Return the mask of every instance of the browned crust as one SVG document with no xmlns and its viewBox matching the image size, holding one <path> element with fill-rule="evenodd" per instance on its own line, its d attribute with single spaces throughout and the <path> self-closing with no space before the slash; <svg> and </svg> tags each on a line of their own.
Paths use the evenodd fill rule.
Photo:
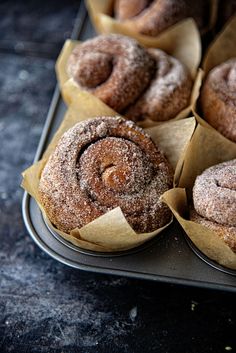
<svg viewBox="0 0 236 353">
<path fill-rule="evenodd" d="M 152 1 L 144 0 L 140 1 L 134 0 L 117 0 L 115 3 L 115 17 L 121 21 L 128 20 L 132 27 L 132 29 L 144 35 L 155 36 L 171 26 L 187 17 L 193 17 L 201 30 L 206 26 L 209 18 L 210 10 L 210 2 L 205 0 L 194 2 L 186 0 L 158 0 Z"/>
<path fill-rule="evenodd" d="M 216 235 L 226 243 L 235 254 L 236 252 L 236 227 L 221 225 L 215 222 L 207 220 L 207 219 L 200 216 L 195 210 L 191 209 L 190 214 L 190 220 L 194 222 L 198 223 L 213 231 Z"/>
<path fill-rule="evenodd" d="M 236 142 L 236 72 L 236 59 L 231 59 L 210 71 L 204 84 L 201 94 L 201 105 L 204 117 L 209 123 L 223 135 L 234 142 Z"/>
<path fill-rule="evenodd" d="M 125 0 L 117 0 L 115 1 L 114 2 L 114 11 L 115 17 L 119 20 L 123 21 L 138 15 L 149 5 L 150 1 L 151 0 L 133 0 L 129 1 Z"/>
<path fill-rule="evenodd" d="M 207 169 L 200 175 L 196 178 L 193 189 L 193 201 L 194 209 L 191 210 L 190 219 L 205 226 L 213 231 L 236 253 L 236 159 L 215 165 Z"/>
<path fill-rule="evenodd" d="M 155 121 L 164 121 L 172 119 L 188 105 L 190 101 L 192 86 L 192 80 L 186 67 L 175 58 L 168 55 L 160 49 L 149 49 L 148 52 L 152 57 L 156 64 L 156 69 L 152 79 L 149 85 L 143 93 L 138 98 L 136 102 L 129 107 L 125 114 L 130 119 L 136 121 L 147 119 Z"/>
<path fill-rule="evenodd" d="M 62 231 L 69 232 L 75 228 L 83 226 L 115 207 L 120 206 L 129 223 L 138 233 L 152 231 L 165 225 L 170 220 L 171 214 L 167 206 L 162 203 L 159 199 L 162 193 L 171 188 L 173 177 L 171 169 L 167 161 L 161 152 L 146 133 L 131 122 L 118 117 L 101 117 L 79 123 L 65 133 L 60 140 L 54 152 L 49 159 L 42 173 L 39 188 L 41 202 L 51 222 Z"/>
<path fill-rule="evenodd" d="M 194 208 L 201 216 L 218 223 L 230 226 L 236 226 L 236 159 L 215 165 L 205 170 L 201 175 L 197 176 L 193 189 L 193 196 Z"/>
<path fill-rule="evenodd" d="M 128 37 L 116 34 L 101 35 L 76 46 L 69 58 L 67 66 L 68 73 L 81 88 L 92 93 L 116 111 L 120 113 L 130 104 L 137 99 L 140 94 L 148 85 L 155 68 L 155 63 L 145 49 L 139 45 L 137 41 Z"/>
<path fill-rule="evenodd" d="M 68 65 L 68 73 L 81 88 L 91 92 L 115 110 L 123 114 L 133 121 L 137 121 L 148 119 L 155 121 L 165 121 L 173 118 L 189 104 L 192 87 L 192 80 L 186 67 L 175 58 L 158 49 L 150 49 L 146 50 L 140 46 L 134 39 L 119 35 L 108 35 L 106 36 L 99 36 L 76 47 L 69 58 Z"/>
</svg>

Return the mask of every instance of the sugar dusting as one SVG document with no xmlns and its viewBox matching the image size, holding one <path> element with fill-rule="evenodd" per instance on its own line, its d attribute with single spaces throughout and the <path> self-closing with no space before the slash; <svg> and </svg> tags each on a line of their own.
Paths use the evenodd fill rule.
<svg viewBox="0 0 236 353">
<path fill-rule="evenodd" d="M 130 24 L 134 30 L 140 33 L 151 36 L 156 36 L 165 29 L 169 27 L 182 19 L 190 14 L 187 13 L 187 7 L 184 0 L 166 0 L 162 1 L 158 0 L 144 3 L 139 12 L 137 12 L 137 5 L 132 7 L 131 8 L 132 1 L 125 1 L 124 5 L 122 1 L 123 9 L 118 2 L 117 9 L 118 14 L 122 9 L 122 13 L 125 13 L 125 10 L 129 10 L 125 17 L 129 20 Z M 138 2 L 140 7 L 140 0 L 139 2 Z M 124 9 L 126 5 L 127 9 Z"/>
<path fill-rule="evenodd" d="M 81 227 L 99 216 L 116 207 L 120 206 L 128 221 L 137 232 L 151 231 L 160 227 L 167 223 L 170 217 L 170 211 L 159 199 L 162 193 L 171 187 L 173 177 L 166 159 L 143 130 L 139 128 L 132 122 L 119 117 L 103 117 L 85 121 L 76 125 L 63 135 L 55 151 L 51 156 L 42 174 L 39 190 L 43 204 L 51 221 L 60 229 L 67 232 L 76 227 Z"/>
<path fill-rule="evenodd" d="M 223 225 L 207 219 L 201 216 L 193 209 L 191 209 L 190 212 L 190 219 L 194 222 L 198 223 L 208 228 L 213 231 L 230 247 L 232 251 L 236 253 L 236 227 Z"/>
<path fill-rule="evenodd" d="M 80 87 L 91 92 L 102 100 L 116 111 L 120 112 L 136 99 L 140 93 L 144 90 L 150 81 L 154 68 L 154 62 L 145 49 L 140 46 L 136 40 L 128 37 L 116 34 L 101 35 L 92 39 L 88 40 L 74 49 L 68 60 L 67 69 L 69 76 L 73 78 Z"/>
<path fill-rule="evenodd" d="M 146 90 L 140 95 L 135 103 L 130 106 L 126 114 L 129 118 L 134 120 L 149 119 L 157 121 L 161 121 L 168 120 L 175 117 L 178 113 L 188 105 L 190 98 L 192 86 L 192 81 L 189 73 L 186 67 L 176 59 L 170 56 L 158 49 L 149 49 L 148 51 L 156 63 L 156 70 L 155 74 Z"/>
<path fill-rule="evenodd" d="M 136 121 L 144 119 L 149 119 L 159 121 L 168 120 L 174 117 L 189 104 L 192 86 L 192 81 L 189 73 L 186 67 L 176 59 L 170 56 L 158 49 L 146 49 L 140 46 L 136 40 L 117 34 L 110 35 L 102 35 L 87 41 L 75 48 L 69 57 L 67 69 L 68 73 L 80 87 L 92 93 L 118 112 L 123 113 L 130 119 Z"/>
<path fill-rule="evenodd" d="M 222 163 L 209 168 L 196 178 L 195 184 L 193 190 L 194 209 L 203 217 L 223 225 L 236 227 L 236 158 L 234 160 Z"/>
<path fill-rule="evenodd" d="M 223 135 L 236 143 L 236 118 L 235 120 L 236 112 L 236 58 L 227 61 L 213 68 L 208 75 L 203 87 L 201 95 L 201 104 L 204 116 L 207 121 Z"/>
<path fill-rule="evenodd" d="M 227 61 L 219 65 L 212 69 L 208 75 L 207 80 L 208 83 L 217 94 L 223 99 L 228 96 L 229 99 L 232 100 L 232 104 L 235 104 L 236 95 L 235 91 L 236 87 L 236 60 L 235 58 Z"/>
</svg>

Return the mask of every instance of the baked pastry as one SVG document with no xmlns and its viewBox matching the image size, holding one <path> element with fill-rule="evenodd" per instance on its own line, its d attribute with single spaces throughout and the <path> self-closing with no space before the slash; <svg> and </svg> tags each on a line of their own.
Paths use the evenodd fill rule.
<svg viewBox="0 0 236 353">
<path fill-rule="evenodd" d="M 201 30 L 202 30 L 207 26 L 210 15 L 210 2 L 205 0 L 194 2 L 187 0 L 153 0 L 155 1 L 147 0 L 116 0 L 114 3 L 114 15 L 117 20 L 122 21 L 128 21 L 134 31 L 145 35 L 156 36 L 167 28 L 188 17 L 193 17 Z"/>
<path fill-rule="evenodd" d="M 202 90 L 200 101 L 202 110 L 205 120 L 223 135 L 236 143 L 236 58 L 233 58 L 217 66 L 211 70 L 207 77 Z"/>
<path fill-rule="evenodd" d="M 102 35 L 87 41 L 75 48 L 69 58 L 67 67 L 69 75 L 79 87 L 92 93 L 119 113 L 126 115 L 130 119 L 136 121 L 146 118 L 156 121 L 168 120 L 174 117 L 183 109 L 187 106 L 190 98 L 192 83 L 190 75 L 184 65 L 174 58 L 157 49 L 146 49 L 140 46 L 136 40 L 120 35 L 112 34 L 110 35 Z"/>
<path fill-rule="evenodd" d="M 160 49 L 148 49 L 148 52 L 156 63 L 156 69 L 152 79 L 148 87 L 139 97 L 127 110 L 124 115 L 130 119 L 136 121 L 147 119 L 155 121 L 165 121 L 173 118 L 188 105 L 192 87 L 192 80 L 188 71 L 184 65 L 179 62 L 176 58 L 168 55 Z"/>
<path fill-rule="evenodd" d="M 133 229 L 139 233 L 152 231 L 163 226 L 170 221 L 171 214 L 167 206 L 160 201 L 160 196 L 167 190 L 172 187 L 173 179 L 172 171 L 163 154 L 146 133 L 132 122 L 119 117 L 97 117 L 77 124 L 66 132 L 61 138 L 55 150 L 49 159 L 42 172 L 39 187 L 40 199 L 48 217 L 58 229 L 68 233 L 73 229 L 82 227 L 105 213 L 119 206 Z"/>
<path fill-rule="evenodd" d="M 86 41 L 75 47 L 69 58 L 67 68 L 68 73 L 80 87 L 92 93 L 116 111 L 120 112 L 133 102 L 146 87 L 149 83 L 154 70 L 154 62 L 142 46 L 140 46 L 136 40 L 120 35 L 102 35 Z"/>
<path fill-rule="evenodd" d="M 191 211 L 190 215 L 190 219 L 195 222 L 199 223 L 212 230 L 235 252 L 236 252 L 236 159 L 213 166 L 207 169 L 199 176 L 196 179 L 193 189 L 193 198 L 194 210 Z"/>
</svg>

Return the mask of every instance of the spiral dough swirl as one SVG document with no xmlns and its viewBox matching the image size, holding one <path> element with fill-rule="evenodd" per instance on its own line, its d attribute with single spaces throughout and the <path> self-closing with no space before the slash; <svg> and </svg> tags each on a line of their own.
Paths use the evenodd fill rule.
<svg viewBox="0 0 236 353">
<path fill-rule="evenodd" d="M 41 201 L 51 222 L 63 231 L 68 232 L 77 227 L 81 227 L 114 208 L 120 206 L 127 220 L 134 229 L 140 233 L 154 230 L 165 225 L 170 219 L 170 211 L 160 200 L 160 195 L 171 187 L 173 176 L 168 163 L 164 156 L 146 133 L 132 122 L 119 117 L 101 117 L 79 123 L 65 133 L 60 140 L 54 152 L 49 159 L 41 175 L 39 190 Z"/>
<path fill-rule="evenodd" d="M 148 0 L 115 0 L 114 5 L 114 12 L 117 19 L 121 21 L 127 21 L 128 19 L 130 25 L 133 30 L 139 33 L 151 36 L 155 36 L 174 24 L 187 17 L 193 17 L 197 23 L 200 29 L 204 29 L 208 22 L 210 7 L 210 2 L 206 0 L 203 0 L 195 2 L 187 0 L 156 0 L 152 1 Z"/>
<path fill-rule="evenodd" d="M 133 39 L 124 36 L 114 35 L 99 36 L 76 47 L 72 53 L 68 61 L 68 72 L 79 87 L 92 93 L 118 112 L 123 114 L 131 120 L 136 121 L 147 119 L 158 121 L 168 120 L 173 118 L 183 109 L 187 106 L 190 99 L 192 85 L 192 81 L 189 73 L 186 67 L 176 59 L 157 49 L 144 49 Z"/>
<path fill-rule="evenodd" d="M 195 221 L 217 232 L 219 236 L 223 238 L 226 243 L 236 252 L 236 158 L 234 160 L 222 163 L 209 168 L 196 178 L 193 190 L 193 202 L 195 211 L 191 211 L 191 220 Z"/>
<path fill-rule="evenodd" d="M 236 159 L 234 160 L 222 163 L 209 168 L 200 175 L 196 179 L 193 191 L 194 208 L 200 215 L 218 223 L 230 226 L 236 226 Z"/>
<path fill-rule="evenodd" d="M 236 142 L 236 59 L 231 59 L 211 70 L 207 77 L 201 95 L 201 104 L 204 116 L 204 117 L 209 123 L 211 125 L 226 137 L 235 142 Z"/>
<path fill-rule="evenodd" d="M 192 87 L 192 81 L 189 73 L 185 66 L 179 62 L 176 58 L 170 56 L 161 50 L 157 49 L 148 49 L 148 52 L 156 63 L 156 70 L 150 83 L 146 90 L 139 96 L 138 100 L 129 107 L 125 113 L 125 116 L 134 121 L 149 119 L 155 121 L 165 121 L 173 118 L 188 105 Z"/>
<path fill-rule="evenodd" d="M 85 42 L 75 48 L 69 58 L 67 66 L 69 76 L 71 76 L 80 87 L 92 93 L 112 108 L 118 112 L 123 110 L 136 99 L 141 92 L 146 88 L 151 79 L 154 68 L 154 62 L 145 50 L 140 46 L 136 40 L 120 35 L 113 34 L 111 35 L 101 35 Z"/>
</svg>

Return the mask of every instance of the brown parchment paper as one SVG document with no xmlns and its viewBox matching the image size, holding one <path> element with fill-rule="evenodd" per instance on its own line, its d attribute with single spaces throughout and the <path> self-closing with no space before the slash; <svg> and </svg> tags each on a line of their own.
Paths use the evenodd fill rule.
<svg viewBox="0 0 236 353">
<path fill-rule="evenodd" d="M 189 104 L 189 105 L 180 112 L 173 120 L 178 120 L 187 117 L 194 108 L 198 95 L 198 91 L 196 88 L 199 84 L 199 74 L 201 77 L 201 72 L 197 70 L 201 54 L 200 44 L 195 40 L 195 49 L 192 47 L 192 43 L 183 42 L 182 34 L 182 30 L 185 29 L 189 33 L 195 26 L 192 20 L 188 20 L 182 27 L 181 31 L 175 33 L 177 41 L 170 40 L 169 50 L 171 55 L 178 57 L 180 61 L 188 67 L 191 73 L 194 82 Z M 69 77 L 67 73 L 67 63 L 70 55 L 75 46 L 79 45 L 80 41 L 67 40 L 64 45 L 56 63 L 56 72 L 62 95 L 64 100 L 68 106 L 74 104 L 78 101 L 80 93 L 83 91 L 77 84 L 74 79 Z M 146 120 L 139 122 L 138 125 L 144 128 L 158 125 L 160 123 L 146 119 Z M 192 53 L 191 47 L 194 51 Z"/>
<path fill-rule="evenodd" d="M 236 255 L 216 233 L 203 226 L 188 219 L 189 207 L 191 203 L 192 192 L 192 188 L 197 175 L 201 174 L 205 169 L 213 165 L 236 158 L 236 144 L 227 139 L 210 127 L 198 125 L 196 129 L 185 153 L 184 158 L 183 167 L 179 182 L 180 187 L 168 191 L 163 195 L 162 199 L 166 202 L 185 231 L 194 244 L 208 257 L 229 268 L 236 269 Z"/>
<path fill-rule="evenodd" d="M 203 60 L 203 69 L 206 74 L 214 67 L 233 57 L 236 57 L 236 16 L 234 16 L 225 26 L 221 32 L 217 36 L 213 42 L 210 45 Z"/>
<path fill-rule="evenodd" d="M 198 101 L 202 84 L 204 78 L 209 72 L 212 69 L 216 66 L 226 61 L 231 58 L 236 57 L 236 16 L 234 16 L 226 25 L 216 38 L 210 45 L 203 60 L 203 69 L 199 72 L 195 82 L 195 87 L 193 107 L 193 113 L 200 124 L 216 131 L 213 127 L 208 124 L 201 115 L 198 108 L 199 101 Z"/>
<path fill-rule="evenodd" d="M 156 37 L 145 35 L 140 34 L 135 31 L 132 27 L 132 21 L 128 20 L 124 21 L 119 21 L 112 17 L 113 10 L 114 6 L 114 0 L 86 0 L 87 9 L 88 9 L 93 25 L 98 33 L 119 33 L 124 34 L 135 37 L 138 37 L 145 42 L 148 42 L 159 38 L 160 34 Z M 217 19 L 218 5 L 218 0 L 210 0 L 209 3 L 210 12 L 208 20 L 206 27 L 201 29 L 201 33 L 202 35 L 206 33 L 212 29 L 215 25 Z M 173 25 L 161 33 L 161 34 L 175 26 Z"/>
<path fill-rule="evenodd" d="M 80 229 L 75 229 L 69 234 L 59 231 L 53 227 L 49 220 L 47 221 L 50 227 L 60 234 L 65 239 L 80 247 L 96 251 L 101 251 L 105 252 L 114 251 L 126 250 L 137 246 L 152 238 L 163 230 L 167 225 L 150 233 L 137 234 L 130 226 L 126 220 L 120 208 L 118 207 L 98 218 Z M 38 188 L 41 173 L 50 155 L 55 148 L 62 134 L 75 124 L 80 121 L 92 118 L 96 116 L 115 116 L 118 114 L 94 96 L 86 92 L 80 92 L 79 98 L 77 106 L 71 106 L 66 113 L 62 123 L 45 152 L 41 160 L 23 172 L 23 179 L 22 186 L 37 202 L 43 213 L 46 214 L 39 200 Z M 179 179 L 183 156 L 195 128 L 195 117 L 182 120 L 164 123 L 148 130 L 152 138 L 165 153 L 175 171 L 175 182 Z"/>
<path fill-rule="evenodd" d="M 163 44 L 167 48 L 171 44 L 169 40 L 176 30 L 178 33 L 179 27 L 177 27 L 186 21 L 186 19 L 170 27 L 162 32 L 157 36 L 153 37 L 153 36 L 144 35 L 137 33 L 133 27 L 132 22 L 128 20 L 124 21 L 119 21 L 112 17 L 113 8 L 114 0 L 86 0 L 87 9 L 88 9 L 93 25 L 98 33 L 108 34 L 109 33 L 118 33 L 130 36 L 136 38 L 141 43 L 145 46 L 152 47 L 152 46 L 157 47 Z M 218 4 L 218 0 L 211 0 L 209 5 L 210 9 L 209 19 L 208 23 L 205 28 L 201 30 L 201 35 L 211 30 L 214 26 L 216 22 L 217 18 Z M 183 31 L 183 39 L 188 41 L 191 37 L 191 33 L 188 34 L 186 31 Z M 175 41 L 175 36 L 171 38 Z M 168 35 L 170 30 L 171 36 Z M 196 38 L 192 37 L 193 41 Z M 163 50 L 169 51 L 168 50 L 163 48 Z"/>
</svg>

